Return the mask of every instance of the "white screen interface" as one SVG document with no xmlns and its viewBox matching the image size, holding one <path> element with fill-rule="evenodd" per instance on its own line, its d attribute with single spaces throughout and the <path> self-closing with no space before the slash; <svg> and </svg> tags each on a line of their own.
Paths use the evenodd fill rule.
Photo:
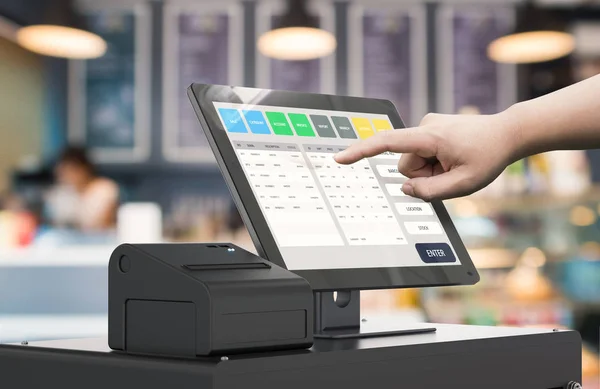
<svg viewBox="0 0 600 389">
<path fill-rule="evenodd" d="M 404 194 L 401 187 L 406 178 L 398 172 L 397 165 L 400 154 L 386 153 L 348 165 L 339 165 L 332 156 L 353 143 L 382 131 L 393 130 L 387 115 L 213 102 L 288 269 L 301 270 L 460 265 L 459 260 L 431 204 Z"/>
</svg>

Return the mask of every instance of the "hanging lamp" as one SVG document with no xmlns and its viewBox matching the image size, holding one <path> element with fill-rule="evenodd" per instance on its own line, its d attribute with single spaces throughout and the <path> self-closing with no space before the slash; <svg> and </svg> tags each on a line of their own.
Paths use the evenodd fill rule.
<svg viewBox="0 0 600 389">
<path fill-rule="evenodd" d="M 75 59 L 88 59 L 100 57 L 106 52 L 107 46 L 105 41 L 98 35 L 88 31 L 84 28 L 82 18 L 76 14 L 72 2 L 68 0 L 55 0 L 43 2 L 46 4 L 42 19 L 40 23 L 30 25 L 22 27 L 17 31 L 17 41 L 22 47 L 39 54 L 56 57 Z"/>
<path fill-rule="evenodd" d="M 549 61 L 569 55 L 575 49 L 575 39 L 572 34 L 565 31 L 566 24 L 564 18 L 559 16 L 556 12 L 535 7 L 531 2 L 527 2 L 518 13 L 516 31 L 512 34 L 501 37 L 491 42 L 488 48 L 488 57 L 494 61 L 501 63 L 523 64 Z"/>
<path fill-rule="evenodd" d="M 335 36 L 330 32 L 320 28 L 317 18 L 310 14 L 304 0 L 289 0 L 287 10 L 276 27 L 260 36 L 257 43 L 258 50 L 264 55 L 275 59 L 286 60 L 307 60 L 319 58 L 329 55 L 335 51 L 337 44 Z"/>
</svg>

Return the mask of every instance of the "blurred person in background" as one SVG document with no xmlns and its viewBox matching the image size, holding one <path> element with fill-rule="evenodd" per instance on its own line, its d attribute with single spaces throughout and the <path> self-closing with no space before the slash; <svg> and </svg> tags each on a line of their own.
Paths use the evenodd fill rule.
<svg viewBox="0 0 600 389">
<path fill-rule="evenodd" d="M 63 150 L 54 168 L 54 173 L 57 183 L 48 196 L 48 203 L 50 223 L 55 227 L 72 228 L 84 232 L 99 232 L 111 230 L 115 227 L 117 210 L 119 202 L 119 187 L 114 181 L 98 176 L 95 167 L 89 158 L 84 148 L 71 146 Z"/>
</svg>

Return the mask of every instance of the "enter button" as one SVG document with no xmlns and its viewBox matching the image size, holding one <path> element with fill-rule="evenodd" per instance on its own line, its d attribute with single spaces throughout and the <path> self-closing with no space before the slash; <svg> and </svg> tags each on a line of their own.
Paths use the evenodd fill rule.
<svg viewBox="0 0 600 389">
<path fill-rule="evenodd" d="M 444 243 L 417 243 L 415 246 L 423 262 L 428 263 L 449 263 L 456 262 L 456 259 L 452 250 L 448 244 Z"/>
</svg>

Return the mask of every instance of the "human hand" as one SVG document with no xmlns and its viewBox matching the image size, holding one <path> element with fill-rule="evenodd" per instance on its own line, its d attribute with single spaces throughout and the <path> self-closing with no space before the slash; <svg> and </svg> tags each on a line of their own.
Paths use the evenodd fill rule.
<svg viewBox="0 0 600 389">
<path fill-rule="evenodd" d="M 350 164 L 364 158 L 374 156 L 387 151 L 403 153 L 398 164 L 399 172 L 409 178 L 403 185 L 402 189 L 405 194 L 428 201 L 468 195 L 490 184 L 504 169 L 507 165 L 517 160 L 520 138 L 517 124 L 508 111 L 494 115 L 451 115 L 429 114 L 425 116 L 418 127 L 392 131 L 380 132 L 369 138 L 353 145 L 334 156 L 337 163 Z"/>
</svg>

